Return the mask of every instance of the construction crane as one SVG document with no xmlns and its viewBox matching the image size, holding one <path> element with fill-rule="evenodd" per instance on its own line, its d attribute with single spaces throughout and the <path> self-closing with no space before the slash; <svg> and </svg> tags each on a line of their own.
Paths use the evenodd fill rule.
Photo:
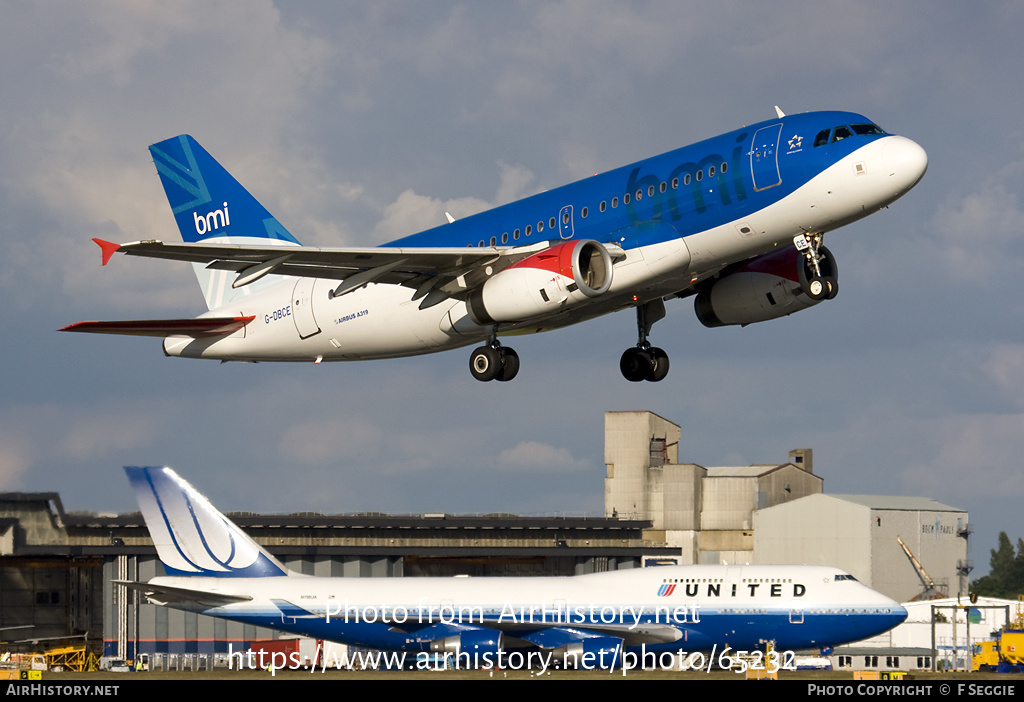
<svg viewBox="0 0 1024 702">
<path fill-rule="evenodd" d="M 900 537 L 896 537 L 898 542 L 909 559 L 922 582 L 925 587 L 924 591 L 913 598 L 909 601 L 916 601 L 945 598 L 947 595 L 943 590 L 926 571 L 923 566 L 913 554 Z"/>
</svg>

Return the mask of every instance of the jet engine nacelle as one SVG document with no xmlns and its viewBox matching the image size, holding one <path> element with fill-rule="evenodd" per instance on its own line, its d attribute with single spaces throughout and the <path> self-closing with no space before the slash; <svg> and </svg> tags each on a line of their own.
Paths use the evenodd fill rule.
<svg viewBox="0 0 1024 702">
<path fill-rule="evenodd" d="M 586 639 L 561 646 L 554 651 L 553 659 L 563 663 L 568 667 L 579 669 L 589 669 L 596 668 L 607 669 L 622 666 L 622 640 L 614 637 L 601 636 Z"/>
<path fill-rule="evenodd" d="M 579 240 L 561 243 L 530 256 L 497 273 L 469 296 L 467 305 L 471 318 L 478 324 L 485 325 L 497 322 L 517 322 L 540 318 L 605 293 L 610 287 L 612 280 L 612 259 L 606 248 L 594 240 Z"/>
<path fill-rule="evenodd" d="M 695 313 L 700 322 L 707 327 L 750 324 L 785 316 L 812 306 L 824 299 L 833 297 L 837 291 L 838 271 L 834 257 L 824 246 L 818 250 L 823 259 L 818 263 L 823 279 L 831 289 L 814 297 L 808 292 L 813 274 L 805 257 L 792 246 L 783 250 L 765 255 L 744 263 L 723 275 L 699 293 L 695 299 Z"/>
<path fill-rule="evenodd" d="M 502 632 L 486 629 L 474 629 L 441 639 L 437 639 L 430 642 L 430 651 L 436 653 L 444 653 L 456 656 L 463 654 L 470 656 L 470 662 L 479 661 L 483 664 L 482 657 L 487 656 L 491 662 L 496 662 L 497 654 L 502 651 Z"/>
</svg>

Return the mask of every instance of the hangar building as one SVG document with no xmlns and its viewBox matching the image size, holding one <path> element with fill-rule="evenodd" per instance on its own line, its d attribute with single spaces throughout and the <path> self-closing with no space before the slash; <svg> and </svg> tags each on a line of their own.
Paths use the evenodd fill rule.
<svg viewBox="0 0 1024 702">
<path fill-rule="evenodd" d="M 0 629 L 6 642 L 23 642 L 22 649 L 37 650 L 39 643 L 86 642 L 94 653 L 131 658 L 135 651 L 166 654 L 226 653 L 230 644 L 236 652 L 253 640 L 273 638 L 272 631 L 141 603 L 133 592 L 114 584 L 114 580 L 145 581 L 164 573 L 140 514 L 108 515 L 66 512 L 57 493 L 0 493 Z M 476 517 L 439 514 L 400 516 L 377 514 L 330 516 L 308 513 L 293 515 L 232 514 L 227 515 L 292 570 L 311 575 L 360 577 L 477 575 L 568 575 L 638 567 L 645 556 L 675 555 L 679 550 L 646 543 L 643 534 L 648 522 L 601 518 L 539 518 L 499 515 Z"/>
<path fill-rule="evenodd" d="M 867 585 L 901 602 L 936 596 L 967 595 L 970 564 L 967 558 L 968 515 L 966 511 L 922 497 L 817 494 L 757 511 L 754 516 L 754 563 L 796 562 L 841 567 Z M 916 566 L 907 551 L 919 562 Z"/>
</svg>

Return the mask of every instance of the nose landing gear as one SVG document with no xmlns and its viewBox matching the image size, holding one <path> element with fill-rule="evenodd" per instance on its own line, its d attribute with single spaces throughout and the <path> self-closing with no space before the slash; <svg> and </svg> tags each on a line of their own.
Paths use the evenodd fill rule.
<svg viewBox="0 0 1024 702">
<path fill-rule="evenodd" d="M 822 245 L 823 235 L 819 233 L 797 235 L 793 240 L 795 247 L 805 256 L 806 266 L 801 276 L 801 283 L 807 296 L 816 301 L 827 299 L 833 299 L 838 293 L 837 271 L 834 259 L 828 249 Z"/>
</svg>

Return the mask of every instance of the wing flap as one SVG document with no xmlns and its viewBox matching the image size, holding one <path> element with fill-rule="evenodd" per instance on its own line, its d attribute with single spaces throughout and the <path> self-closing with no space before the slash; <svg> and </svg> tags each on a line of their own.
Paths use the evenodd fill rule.
<svg viewBox="0 0 1024 702">
<path fill-rule="evenodd" d="M 254 315 L 237 317 L 209 317 L 182 319 L 101 321 L 84 321 L 64 327 L 58 331 L 158 337 L 179 336 L 202 337 L 227 335 L 239 330 L 255 319 Z"/>
</svg>

